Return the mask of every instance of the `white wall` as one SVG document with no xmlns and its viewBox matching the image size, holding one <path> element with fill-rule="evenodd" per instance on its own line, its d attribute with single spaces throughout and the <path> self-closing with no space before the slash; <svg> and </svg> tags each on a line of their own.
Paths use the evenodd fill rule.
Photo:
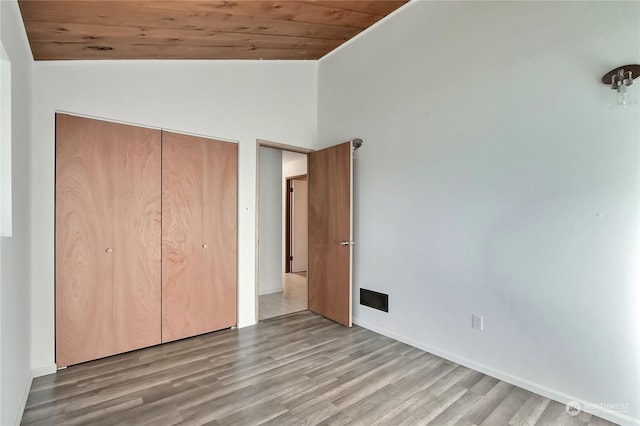
<svg viewBox="0 0 640 426">
<path fill-rule="evenodd" d="M 307 173 L 307 155 L 305 154 L 288 151 L 283 151 L 283 160 L 282 164 L 283 176 L 284 181 L 286 184 L 286 178 L 297 176 L 306 175 Z"/>
<path fill-rule="evenodd" d="M 283 271 L 282 264 L 282 218 L 283 214 L 282 205 L 283 194 L 281 185 L 282 179 L 282 150 L 260 146 L 259 161 L 259 215 L 258 219 L 259 239 L 259 295 L 283 291 L 282 280 Z"/>
<path fill-rule="evenodd" d="M 626 424 L 640 417 L 640 304 L 639 281 L 640 107 L 610 112 L 616 94 L 599 82 L 601 76 L 615 66 L 640 62 L 640 2 L 443 2 L 417 1 L 320 61 L 318 143 L 325 147 L 355 135 L 364 139 L 355 173 L 355 295 L 360 287 L 389 293 L 389 314 L 354 304 L 355 322 L 560 400 L 629 404 L 629 409 L 598 414 Z M 484 314 L 485 332 L 471 329 L 471 313 Z M 637 101 L 640 79 L 630 92 Z"/>
<path fill-rule="evenodd" d="M 289 151 L 282 151 L 282 188 L 283 194 L 286 193 L 287 186 L 287 178 L 297 176 L 307 175 L 307 156 L 308 155 Z M 283 213 L 282 220 L 282 270 L 286 271 L 286 218 Z M 282 205 L 283 212 L 286 211 L 286 200 L 283 196 Z"/>
<path fill-rule="evenodd" d="M 11 115 L 12 119 L 12 207 L 13 211 L 12 238 L 0 238 L 0 425 L 13 425 L 19 422 L 31 382 L 30 349 L 30 289 L 29 285 L 30 271 L 30 227 L 29 223 L 30 159 L 30 111 L 31 71 L 32 61 L 17 3 L 13 1 L 0 1 L 0 38 L 11 61 L 12 91 Z"/>
<path fill-rule="evenodd" d="M 11 192 L 12 188 L 11 153 L 11 112 L 12 108 L 11 103 L 11 61 L 6 52 L 2 43 L 0 43 L 0 149 L 0 238 L 5 237 L 10 237 L 12 234 L 12 211 Z"/>
<path fill-rule="evenodd" d="M 306 61 L 72 61 L 68 62 L 37 62 L 34 66 L 33 111 L 33 137 L 31 191 L 33 233 L 32 272 L 32 365 L 38 369 L 53 366 L 54 358 L 54 116 L 55 110 L 188 132 L 239 141 L 239 226 L 238 265 L 239 327 L 255 323 L 255 222 L 256 138 L 301 146 L 312 146 L 315 141 L 317 113 L 317 62 Z"/>
</svg>

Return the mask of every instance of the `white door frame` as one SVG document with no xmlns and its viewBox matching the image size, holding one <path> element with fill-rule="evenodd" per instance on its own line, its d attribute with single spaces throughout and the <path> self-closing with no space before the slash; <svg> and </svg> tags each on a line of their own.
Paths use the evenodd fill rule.
<svg viewBox="0 0 640 426">
<path fill-rule="evenodd" d="M 272 141 L 260 139 L 256 139 L 256 188 L 255 192 L 256 196 L 255 235 L 255 263 L 254 267 L 255 271 L 254 284 L 254 289 L 255 297 L 254 301 L 255 311 L 255 323 L 258 323 L 259 317 L 259 248 L 258 244 L 259 232 L 259 215 L 260 173 L 260 148 L 265 147 L 277 149 L 284 151 L 289 151 L 303 154 L 307 154 L 314 151 L 313 149 L 279 143 Z"/>
</svg>

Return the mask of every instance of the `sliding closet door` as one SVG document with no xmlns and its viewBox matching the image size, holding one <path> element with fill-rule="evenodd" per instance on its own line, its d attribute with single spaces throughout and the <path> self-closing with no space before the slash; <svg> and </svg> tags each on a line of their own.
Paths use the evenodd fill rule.
<svg viewBox="0 0 640 426">
<path fill-rule="evenodd" d="M 163 196 L 162 240 L 163 244 L 162 301 L 162 341 L 166 342 L 229 327 L 236 324 L 237 200 L 237 144 L 167 132 L 163 132 L 162 178 Z"/>
<path fill-rule="evenodd" d="M 203 251 L 203 281 L 211 286 L 213 293 L 212 304 L 212 315 L 211 323 L 214 330 L 231 327 L 237 324 L 237 237 L 238 145 L 234 143 L 203 139 L 206 141 L 203 201 L 203 243 L 207 245 L 207 249 Z"/>
<path fill-rule="evenodd" d="M 60 114 L 56 118 L 56 364 L 60 367 L 160 343 L 160 131 Z"/>
<path fill-rule="evenodd" d="M 101 137 L 100 124 L 89 120 L 58 114 L 56 118 L 56 272 L 55 290 L 56 296 L 56 364 L 60 367 L 108 355 L 115 343 L 111 327 L 113 307 L 112 280 L 112 256 L 107 251 L 113 244 L 110 168 L 112 151 L 107 140 Z"/>
<path fill-rule="evenodd" d="M 117 353 L 161 343 L 161 131 L 129 126 L 125 126 L 127 134 L 114 139 L 113 144 L 112 166 L 114 230 L 117 244 L 113 251 L 113 295 L 116 302 L 113 324 L 115 335 L 119 338 Z"/>
</svg>

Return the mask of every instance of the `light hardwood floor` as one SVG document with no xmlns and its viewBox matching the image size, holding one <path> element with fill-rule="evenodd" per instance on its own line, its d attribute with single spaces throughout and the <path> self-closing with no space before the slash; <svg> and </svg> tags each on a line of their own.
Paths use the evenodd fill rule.
<svg viewBox="0 0 640 426">
<path fill-rule="evenodd" d="M 309 312 L 305 311 L 264 321 L 255 326 L 234 330 L 225 330 L 70 367 L 55 374 L 34 379 L 22 424 L 159 425 L 393 425 L 556 425 L 604 426 L 610 423 L 585 413 L 572 417 L 567 414 L 563 405 L 357 326 L 347 328 Z"/>
<path fill-rule="evenodd" d="M 283 291 L 259 296 L 259 320 L 262 320 L 301 311 L 307 309 L 308 305 L 308 289 L 306 273 L 304 274 L 287 273 L 283 275 Z"/>
</svg>

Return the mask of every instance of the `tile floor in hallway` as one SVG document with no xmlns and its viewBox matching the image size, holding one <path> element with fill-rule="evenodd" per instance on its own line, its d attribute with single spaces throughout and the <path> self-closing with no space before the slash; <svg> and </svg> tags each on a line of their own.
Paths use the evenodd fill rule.
<svg viewBox="0 0 640 426">
<path fill-rule="evenodd" d="M 308 294 L 307 291 L 307 279 L 306 274 L 287 273 L 283 275 L 283 291 L 259 296 L 259 320 L 276 317 L 299 311 L 306 310 L 308 306 L 307 301 Z"/>
</svg>

